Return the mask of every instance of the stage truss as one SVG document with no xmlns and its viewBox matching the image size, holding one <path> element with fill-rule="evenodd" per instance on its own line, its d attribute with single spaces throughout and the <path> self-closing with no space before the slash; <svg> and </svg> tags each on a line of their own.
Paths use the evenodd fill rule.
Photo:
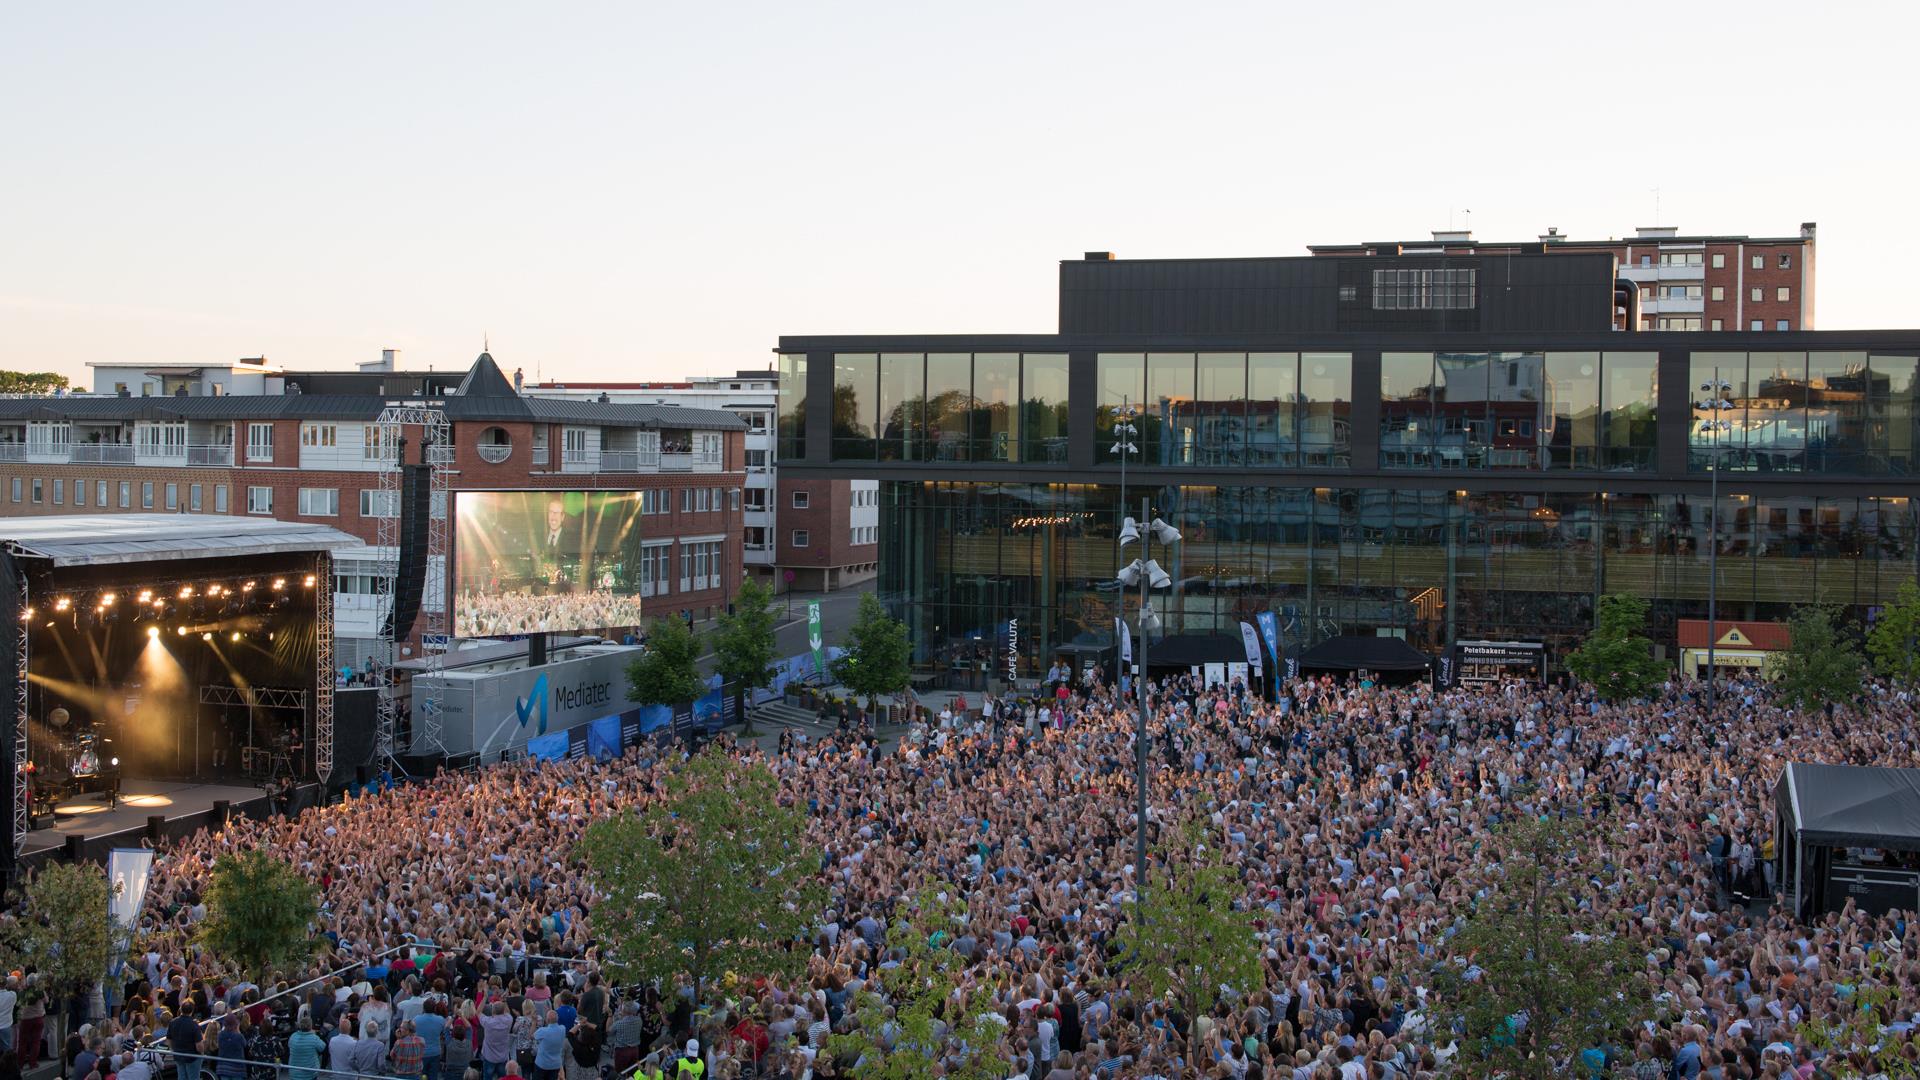
<svg viewBox="0 0 1920 1080">
<path fill-rule="evenodd" d="M 379 566 L 375 589 L 385 599 L 382 635 L 375 645 L 374 681 L 379 694 L 374 753 L 380 768 L 399 772 L 395 745 L 404 703 L 393 667 L 399 659 L 399 643 L 394 638 L 395 595 L 399 565 L 405 429 L 419 427 L 430 478 L 426 565 L 420 609 L 414 624 L 424 643 L 431 635 L 447 642 L 449 526 L 450 505 L 449 484 L 453 455 L 448 418 L 438 404 L 387 405 L 376 422 L 380 431 L 382 516 L 377 519 Z M 413 711 L 422 723 L 412 742 L 412 749 L 433 753 L 445 753 L 441 724 L 443 650 L 423 648 L 413 686 L 424 690 Z"/>
<path fill-rule="evenodd" d="M 30 667 L 29 632 L 24 619 L 15 636 L 15 724 L 13 736 L 12 851 L 16 866 L 30 828 L 30 803 L 28 761 L 28 679 Z M 17 583 L 19 602 L 24 612 L 31 606 L 25 572 L 19 572 Z"/>
<path fill-rule="evenodd" d="M 334 633 L 334 579 L 331 553 L 319 552 L 315 559 L 316 677 L 313 718 L 314 730 L 314 769 L 318 780 L 323 786 L 329 781 L 334 765 L 334 698 L 335 676 Z"/>
</svg>

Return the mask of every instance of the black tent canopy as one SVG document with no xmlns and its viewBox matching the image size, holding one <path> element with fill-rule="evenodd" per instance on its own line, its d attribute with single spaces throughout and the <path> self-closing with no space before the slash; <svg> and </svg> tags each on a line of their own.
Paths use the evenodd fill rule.
<svg viewBox="0 0 1920 1080">
<path fill-rule="evenodd" d="M 1795 763 L 1787 764 L 1774 788 L 1777 880 L 1793 889 L 1794 909 L 1806 920 L 1842 908 L 1849 898 L 1862 910 L 1881 913 L 1897 908 L 1910 911 L 1920 909 L 1920 870 L 1914 869 L 1910 856 L 1887 858 L 1873 851 L 1920 853 L 1920 769 Z M 1869 849 L 1863 855 L 1847 849 Z"/>
<path fill-rule="evenodd" d="M 1172 667 L 1187 668 L 1213 663 L 1245 662 L 1247 658 L 1243 642 L 1240 638 L 1223 635 L 1193 634 L 1176 634 L 1152 641 L 1147 648 L 1147 661 L 1152 668 Z"/>
<path fill-rule="evenodd" d="M 1301 670 L 1316 670 L 1421 671 L 1429 666 L 1429 658 L 1399 638 L 1358 635 L 1341 635 L 1324 641 L 1303 653 L 1298 660 Z"/>
<path fill-rule="evenodd" d="M 1789 763 L 1776 785 L 1775 803 L 1801 841 L 1810 844 L 1838 847 L 1871 847 L 1903 851 L 1920 851 L 1920 769 Z"/>
</svg>

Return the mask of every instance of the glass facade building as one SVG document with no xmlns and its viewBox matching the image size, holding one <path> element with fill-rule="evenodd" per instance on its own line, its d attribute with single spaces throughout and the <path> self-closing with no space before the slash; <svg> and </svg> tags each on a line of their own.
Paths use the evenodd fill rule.
<svg viewBox="0 0 1920 1080">
<path fill-rule="evenodd" d="M 1711 566 L 1722 620 L 1784 620 L 1799 604 L 1835 603 L 1864 623 L 1920 568 L 1920 332 L 1634 333 L 1595 331 L 1512 332 L 1488 329 L 1496 310 L 1447 308 L 1444 328 L 1422 333 L 1399 308 L 1362 313 L 1389 329 L 1214 332 L 1151 329 L 1163 269 L 1149 262 L 1135 310 L 1098 295 L 1071 298 L 1129 333 L 781 339 L 781 475 L 880 479 L 880 595 L 911 628 L 917 665 L 930 672 L 1041 675 L 1062 645 L 1109 646 L 1117 615 L 1133 621 L 1140 599 L 1117 588 L 1120 520 L 1140 516 L 1142 499 L 1185 535 L 1173 550 L 1152 552 L 1175 582 L 1153 599 L 1169 633 L 1237 633 L 1260 612 L 1275 611 L 1291 648 L 1305 648 L 1336 634 L 1393 634 L 1432 654 L 1461 639 L 1544 641 L 1551 670 L 1590 628 L 1599 595 L 1627 591 L 1650 600 L 1655 640 L 1675 656 L 1677 620 L 1707 617 Z M 1324 305 L 1367 304 L 1367 280 L 1338 269 Z M 1131 437 L 1115 430 L 1122 409 L 1135 410 Z M 1194 276 L 1217 280 L 1223 270 L 1200 259 Z M 1200 314 L 1229 319 L 1232 295 Z"/>
</svg>

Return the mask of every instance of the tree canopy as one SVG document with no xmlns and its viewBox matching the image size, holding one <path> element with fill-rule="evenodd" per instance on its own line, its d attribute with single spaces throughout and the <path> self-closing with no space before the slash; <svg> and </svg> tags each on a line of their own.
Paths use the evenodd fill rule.
<svg viewBox="0 0 1920 1080">
<path fill-rule="evenodd" d="M 889 616 L 874 594 L 862 594 L 854 623 L 847 633 L 845 655 L 832 663 L 832 672 L 836 680 L 853 692 L 872 700 L 904 690 L 911 679 L 911 649 L 905 624 Z"/>
<path fill-rule="evenodd" d="M 774 598 L 771 588 L 757 581 L 747 580 L 737 593 L 731 610 L 721 615 L 708 640 L 715 657 L 714 671 L 743 694 L 771 685 L 775 674 L 776 651 Z"/>
<path fill-rule="evenodd" d="M 1609 701 L 1631 700 L 1649 695 L 1665 680 L 1666 668 L 1653 654 L 1653 644 L 1645 634 L 1648 601 L 1638 596 L 1617 593 L 1603 595 L 1598 602 L 1595 628 L 1578 648 L 1567 656 L 1568 667 L 1577 677 L 1593 686 L 1602 698 Z"/>
<path fill-rule="evenodd" d="M 628 667 L 629 699 L 650 704 L 676 705 L 692 701 L 707 691 L 698 673 L 699 640 L 681 618 L 669 616 L 653 620 L 644 650 Z"/>
<path fill-rule="evenodd" d="M 118 930 L 109 912 L 110 887 L 102 867 L 91 864 L 51 863 L 39 870 L 25 883 L 19 920 L 11 928 L 8 949 L 16 963 L 39 972 L 50 1001 L 57 1003 L 105 978 Z"/>
<path fill-rule="evenodd" d="M 1911 684 L 1920 680 L 1920 587 L 1912 579 L 1901 582 L 1892 602 L 1884 606 L 1867 637 L 1867 647 L 1876 674 L 1901 683 Z"/>
<path fill-rule="evenodd" d="M 13 394 L 50 394 L 71 384 L 67 377 L 51 372 L 27 372 L 0 370 L 0 393 Z"/>
<path fill-rule="evenodd" d="M 204 897 L 208 914 L 198 933 L 199 943 L 262 983 L 275 968 L 307 959 L 315 952 L 311 929 L 317 914 L 317 889 L 313 882 L 289 863 L 259 848 L 242 853 L 222 855 L 214 864 Z"/>
<path fill-rule="evenodd" d="M 593 913 L 596 932 L 605 936 L 608 967 L 620 977 L 669 985 L 676 975 L 690 979 L 698 1005 L 708 984 L 723 971 L 771 975 L 799 970 L 808 955 L 803 947 L 826 898 L 813 876 L 820 856 L 804 847 L 805 812 L 779 797 L 776 777 L 763 763 L 736 761 L 715 748 L 693 756 L 669 775 L 664 796 L 649 803 L 643 811 L 598 821 L 589 827 L 575 850 L 593 876 L 600 902 Z"/>
<path fill-rule="evenodd" d="M 1861 691 L 1864 661 L 1854 644 L 1839 626 L 1839 609 L 1825 605 L 1808 605 L 1795 610 L 1790 618 L 1791 641 L 1788 648 L 1769 657 L 1767 675 L 1781 699 L 1800 708 L 1815 708 L 1829 702 L 1849 701 Z"/>
<path fill-rule="evenodd" d="M 1194 817 L 1181 822 L 1156 848 L 1159 876 L 1145 885 L 1130 906 L 1119 938 L 1131 976 L 1155 998 L 1173 993 L 1189 1023 L 1213 1008 L 1226 987 L 1245 995 L 1262 986 L 1261 953 L 1255 934 L 1252 913 L 1236 908 L 1235 901 L 1246 893 L 1237 871 L 1225 858 L 1220 839 L 1210 834 L 1203 818 Z"/>
<path fill-rule="evenodd" d="M 1619 878 L 1619 868 L 1599 863 L 1593 853 L 1602 850 L 1587 822 L 1524 815 L 1501 826 L 1492 837 L 1493 857 L 1486 862 L 1478 899 L 1452 943 L 1457 956 L 1467 958 L 1441 968 L 1436 979 L 1437 1030 L 1462 1030 L 1460 1058 L 1470 1075 L 1554 1078 L 1581 1075 L 1577 1058 L 1584 1052 L 1607 1047 L 1608 1040 L 1650 1014 L 1639 947 L 1615 935 L 1604 916 L 1606 886 Z M 1581 901 L 1598 897 L 1600 902 L 1585 907 Z"/>
</svg>

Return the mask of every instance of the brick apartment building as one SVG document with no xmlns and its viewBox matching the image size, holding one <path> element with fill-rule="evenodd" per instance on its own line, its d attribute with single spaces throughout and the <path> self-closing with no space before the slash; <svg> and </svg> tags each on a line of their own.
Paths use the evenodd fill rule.
<svg viewBox="0 0 1920 1080">
<path fill-rule="evenodd" d="M 875 578 L 877 570 L 879 512 L 877 479 L 788 481 L 778 475 L 774 452 L 774 417 L 777 406 L 778 372 L 750 370 L 673 382 L 542 382 L 525 388 L 528 395 L 726 410 L 747 423 L 744 504 L 744 548 L 747 573 L 767 580 L 778 591 L 789 587 L 804 591 L 830 591 Z"/>
<path fill-rule="evenodd" d="M 642 585 L 646 610 L 706 617 L 723 608 L 741 582 L 746 423 L 725 411 L 522 397 L 485 352 L 466 373 L 395 372 L 390 354 L 356 372 L 289 372 L 258 358 L 220 365 L 165 367 L 107 363 L 93 365 L 96 393 L 0 400 L 0 505 L 8 515 L 167 512 L 258 515 L 325 523 L 357 537 L 363 546 L 336 553 L 336 655 L 353 665 L 370 650 L 384 611 L 375 586 L 380 519 L 395 514 L 380 476 L 394 452 L 376 421 L 389 400 L 439 400 L 450 423 L 449 491 L 531 489 L 644 492 L 643 547 L 668 550 Z M 447 567 L 437 556 L 429 566 L 429 604 Z M 408 459 L 418 460 L 422 432 L 408 428 Z"/>
<path fill-rule="evenodd" d="M 1634 288 L 1637 314 L 1624 305 L 1616 314 L 1615 329 L 1728 332 L 1783 332 L 1815 329 L 1816 224 L 1808 222 L 1794 236 L 1682 235 L 1675 226 L 1640 227 L 1632 239 L 1575 240 L 1552 228 L 1532 242 L 1479 242 L 1468 231 L 1434 231 L 1431 240 L 1309 246 L 1315 256 L 1464 255 L 1612 253 L 1621 280 Z"/>
</svg>

